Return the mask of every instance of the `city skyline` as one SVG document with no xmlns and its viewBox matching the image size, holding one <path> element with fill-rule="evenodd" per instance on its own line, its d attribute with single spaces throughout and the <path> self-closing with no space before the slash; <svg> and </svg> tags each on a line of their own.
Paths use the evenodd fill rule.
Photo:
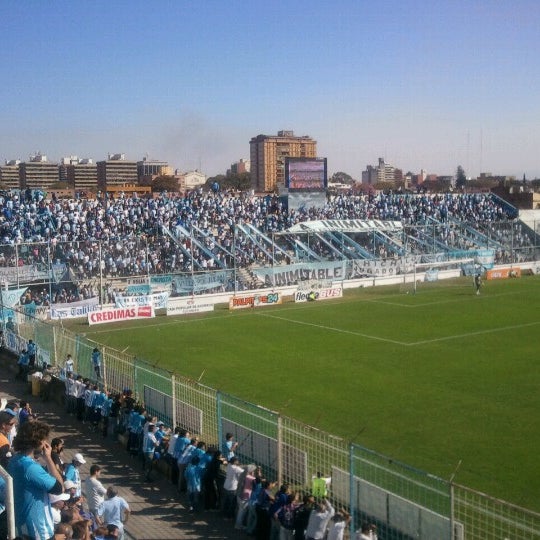
<svg viewBox="0 0 540 540">
<path fill-rule="evenodd" d="M 234 161 L 249 157 L 249 140 L 259 134 L 274 135 L 281 129 L 315 138 L 319 157 L 327 157 L 329 174 L 343 170 L 360 181 L 361 171 L 381 157 L 405 171 L 452 175 L 460 164 L 471 178 L 485 172 L 531 178 L 540 177 L 540 164 L 535 154 L 540 142 L 539 105 L 535 90 L 540 76 L 536 30 L 540 17 L 540 6 L 531 1 L 469 2 L 458 0 L 433 3 L 391 0 L 373 4 L 343 0 L 335 2 L 253 2 L 209 0 L 202 5 L 183 2 L 155 2 L 149 11 L 145 2 L 18 2 L 7 0 L 3 3 L 5 49 L 0 57 L 6 81 L 1 90 L 0 160 L 25 159 L 40 150 L 53 162 L 70 155 L 104 160 L 109 153 L 125 153 L 128 160 L 157 159 L 183 171 L 199 169 L 210 177 L 224 172 Z"/>
</svg>

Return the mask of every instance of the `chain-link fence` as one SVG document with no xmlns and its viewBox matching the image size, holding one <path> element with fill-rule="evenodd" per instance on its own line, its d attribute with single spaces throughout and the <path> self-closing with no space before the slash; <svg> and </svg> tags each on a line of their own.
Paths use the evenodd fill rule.
<svg viewBox="0 0 540 540">
<path fill-rule="evenodd" d="M 77 358 L 76 372 L 115 392 L 130 388 L 150 413 L 171 425 L 178 425 L 188 429 L 210 446 L 221 447 L 227 433 L 232 433 L 239 444 L 237 452 L 243 463 L 255 463 L 261 466 L 266 476 L 282 483 L 286 482 L 298 490 L 326 493 L 336 507 L 348 509 L 353 517 L 352 528 L 357 529 L 364 521 L 378 525 L 379 537 L 388 540 L 465 540 L 540 539 L 540 515 L 425 473 L 283 415 L 205 386 L 196 381 L 168 372 L 120 351 L 99 345 L 103 360 L 102 378 L 97 378 L 91 362 L 92 351 L 98 344 L 58 326 L 26 316 L 19 328 L 21 334 L 6 331 L 6 345 L 14 352 L 21 351 L 32 338 L 39 347 L 41 361 L 61 367 L 68 352 Z M 321 492 L 321 478 L 326 483 Z"/>
</svg>

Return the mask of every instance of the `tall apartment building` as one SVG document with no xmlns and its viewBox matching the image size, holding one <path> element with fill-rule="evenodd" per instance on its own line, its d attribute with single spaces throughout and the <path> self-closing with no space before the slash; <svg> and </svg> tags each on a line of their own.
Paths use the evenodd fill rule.
<svg viewBox="0 0 540 540">
<path fill-rule="evenodd" d="M 279 131 L 277 136 L 258 135 L 250 140 L 250 150 L 251 180 L 253 189 L 258 192 L 271 192 L 276 190 L 278 184 L 285 185 L 285 157 L 317 157 L 317 142 L 308 136 L 295 137 L 293 131 Z"/>
<path fill-rule="evenodd" d="M 366 170 L 362 172 L 362 184 L 372 185 L 378 182 L 393 182 L 399 179 L 402 179 L 402 171 L 386 163 L 385 162 L 384 158 L 379 158 L 377 166 L 367 165 Z M 399 171 L 397 176 L 400 178 L 396 178 L 396 171 Z"/>
<path fill-rule="evenodd" d="M 97 164 L 93 163 L 93 159 L 85 158 L 83 159 L 79 159 L 75 162 L 71 163 L 66 166 L 67 182 L 72 187 L 78 192 L 82 191 L 86 192 L 91 191 L 97 191 L 98 187 L 98 183 Z"/>
<path fill-rule="evenodd" d="M 63 183 L 68 183 L 67 174 L 67 167 L 70 165 L 75 164 L 79 162 L 79 158 L 76 156 L 70 156 L 68 157 L 64 157 L 60 159 L 59 166 L 59 181 Z"/>
<path fill-rule="evenodd" d="M 98 187 L 104 191 L 110 186 L 134 185 L 138 182 L 137 167 L 137 162 L 133 161 L 127 161 L 124 154 L 109 154 L 107 160 L 97 162 Z"/>
<path fill-rule="evenodd" d="M 5 188 L 10 189 L 19 189 L 19 168 L 20 160 L 6 160 L 4 165 L 0 167 L 0 181 Z"/>
<path fill-rule="evenodd" d="M 46 156 L 39 153 L 37 155 L 31 156 L 29 161 L 20 163 L 19 166 L 19 179 L 20 189 L 42 189 L 46 190 L 55 184 L 59 182 L 59 168 L 58 164 L 49 162 Z"/>
<path fill-rule="evenodd" d="M 251 164 L 249 160 L 241 159 L 240 160 L 234 163 L 232 163 L 230 168 L 227 172 L 227 174 L 237 175 L 250 172 L 250 166 Z"/>
<path fill-rule="evenodd" d="M 143 158 L 143 160 L 137 162 L 137 173 L 139 182 L 151 182 L 155 178 L 159 176 L 173 176 L 173 169 L 167 162 L 155 160 L 148 160 L 147 158 Z"/>
</svg>

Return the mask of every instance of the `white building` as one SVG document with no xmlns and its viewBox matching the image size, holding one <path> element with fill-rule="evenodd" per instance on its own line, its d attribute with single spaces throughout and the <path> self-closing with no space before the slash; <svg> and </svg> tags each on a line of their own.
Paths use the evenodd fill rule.
<svg viewBox="0 0 540 540">
<path fill-rule="evenodd" d="M 178 174 L 179 182 L 179 186 L 181 190 L 190 190 L 195 189 L 202 186 L 206 183 L 207 177 L 206 175 L 197 170 L 189 171 L 184 173 Z"/>
</svg>

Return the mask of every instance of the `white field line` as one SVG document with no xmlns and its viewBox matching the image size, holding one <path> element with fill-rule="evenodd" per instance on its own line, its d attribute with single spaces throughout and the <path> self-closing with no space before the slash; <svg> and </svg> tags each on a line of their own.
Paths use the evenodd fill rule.
<svg viewBox="0 0 540 540">
<path fill-rule="evenodd" d="M 162 321 L 160 317 L 159 323 L 158 321 L 153 323 L 147 322 L 143 325 L 130 327 L 130 328 L 125 327 L 101 329 L 99 331 L 94 325 L 95 330 L 94 331 L 91 326 L 84 335 L 105 334 L 119 332 L 126 332 L 131 331 L 135 332 L 140 328 L 155 328 L 159 329 L 159 327 L 175 325 L 181 325 L 200 322 L 207 322 L 214 319 L 219 319 L 222 317 L 202 318 L 197 319 L 175 317 L 169 321 Z M 107 326 L 105 323 L 103 326 Z"/>
<path fill-rule="evenodd" d="M 404 342 L 403 342 L 381 337 L 348 330 L 302 321 L 295 320 L 284 317 L 273 315 L 261 313 L 259 316 L 271 318 L 305 326 L 309 326 L 325 330 L 341 333 L 348 334 L 389 343 L 406 346 L 409 344 Z"/>
<path fill-rule="evenodd" d="M 535 321 L 528 323 L 523 323 L 518 325 L 514 325 L 484 330 L 449 336 L 427 340 L 423 340 L 408 344 L 411 345 L 420 345 L 437 342 L 445 341 L 455 339 L 466 338 L 479 335 L 488 334 L 496 332 L 502 332 L 506 331 L 520 329 L 540 325 L 540 321 Z"/>
<path fill-rule="evenodd" d="M 533 326 L 540 325 L 539 321 L 489 329 L 473 332 L 442 337 L 408 343 L 378 336 L 366 334 L 318 324 L 295 320 L 284 317 L 261 313 L 260 316 L 277 319 L 296 324 L 314 327 L 325 330 L 353 335 L 370 339 L 404 346 L 408 347 L 457 339 L 472 337 L 474 336 L 524 328 Z"/>
<path fill-rule="evenodd" d="M 511 292 L 495 294 L 476 296 L 475 291 L 471 291 L 470 295 L 462 295 L 456 298 L 426 302 L 411 304 L 406 304 L 399 302 L 392 302 L 379 299 L 362 299 L 362 302 L 381 304 L 407 308 L 417 308 L 442 304 L 454 303 L 466 301 L 470 297 L 474 297 L 479 300 L 487 300 L 493 298 L 497 298 L 505 296 L 515 296 L 516 292 Z M 417 297 L 419 295 L 412 295 Z M 529 291 L 523 291 L 526 293 Z M 420 293 L 421 295 L 426 293 Z"/>
</svg>

